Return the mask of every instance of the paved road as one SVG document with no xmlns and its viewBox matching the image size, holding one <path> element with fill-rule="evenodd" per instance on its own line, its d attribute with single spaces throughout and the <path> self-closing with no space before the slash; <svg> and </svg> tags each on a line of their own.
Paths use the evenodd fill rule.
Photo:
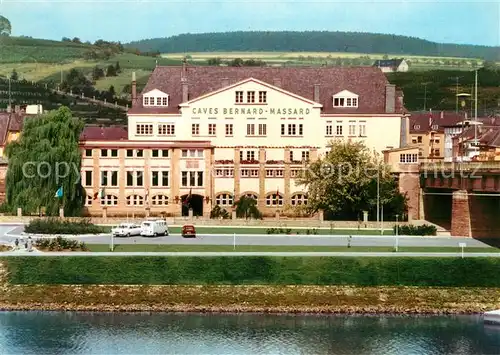
<svg viewBox="0 0 500 355">
<path fill-rule="evenodd" d="M 322 236 L 308 236 L 304 235 L 298 236 L 276 235 L 236 235 L 236 245 L 267 245 L 304 246 L 347 246 L 348 235 Z M 232 235 L 200 235 L 195 239 L 186 239 L 178 235 L 173 234 L 167 237 L 148 238 L 144 237 L 118 238 L 114 238 L 114 244 L 165 244 L 210 245 L 233 245 L 234 240 Z M 468 238 L 440 237 L 398 237 L 398 243 L 399 247 L 458 247 L 458 243 L 465 242 L 468 247 L 487 247 L 488 245 L 477 240 Z M 394 236 L 352 236 L 351 246 L 394 246 L 396 239 Z M 0 228 L 0 242 L 11 242 L 23 232 L 23 226 L 8 226 L 2 225 Z M 110 244 L 111 235 L 103 235 L 101 236 L 70 236 L 69 238 L 83 241 L 88 244 Z"/>
<path fill-rule="evenodd" d="M 56 252 L 44 253 L 24 252 L 22 256 L 114 256 L 171 256 L 175 257 L 188 256 L 202 257 L 225 256 L 273 256 L 284 257 L 288 256 L 319 257 L 375 257 L 461 257 L 461 253 L 407 253 L 401 252 L 397 253 L 391 252 Z M 500 257 L 500 253 L 464 253 L 464 257 Z M 0 253 L 1 257 L 8 256 L 18 256 L 21 254 L 14 252 Z"/>
</svg>

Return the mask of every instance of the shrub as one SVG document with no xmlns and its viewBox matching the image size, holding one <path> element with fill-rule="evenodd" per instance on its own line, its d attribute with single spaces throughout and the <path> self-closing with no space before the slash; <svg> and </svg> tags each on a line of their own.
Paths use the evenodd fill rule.
<svg viewBox="0 0 500 355">
<path fill-rule="evenodd" d="M 437 233 L 437 229 L 435 226 L 431 225 L 424 224 L 424 225 L 417 226 L 413 225 L 409 225 L 397 226 L 399 236 L 400 235 L 407 235 L 430 236 L 435 236 Z M 396 226 L 393 227 L 394 234 L 396 234 Z"/>
<path fill-rule="evenodd" d="M 48 219 L 36 219 L 31 221 L 25 228 L 25 232 L 29 233 L 44 234 L 97 234 L 105 232 L 102 227 L 92 224 L 89 220 L 85 219 L 81 221 L 75 222 L 65 220 L 61 220 L 56 218 L 50 218 Z"/>
<path fill-rule="evenodd" d="M 83 251 L 87 251 L 88 249 L 85 244 L 85 243 L 74 240 L 69 239 L 59 236 L 55 238 L 39 238 L 35 240 L 35 247 L 42 249 L 46 249 L 50 251 L 59 251 L 68 250 L 75 251 L 79 250 Z"/>
<path fill-rule="evenodd" d="M 227 210 L 222 208 L 218 205 L 217 205 L 211 210 L 210 214 L 210 218 L 213 219 L 219 219 L 217 218 L 227 219 L 231 218 L 231 216 Z"/>
</svg>

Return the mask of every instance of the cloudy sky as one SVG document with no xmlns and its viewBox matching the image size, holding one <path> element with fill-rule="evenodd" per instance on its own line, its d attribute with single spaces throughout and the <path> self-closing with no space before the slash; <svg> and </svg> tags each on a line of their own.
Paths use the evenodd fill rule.
<svg viewBox="0 0 500 355">
<path fill-rule="evenodd" d="M 58 39 L 65 37 L 78 37 L 84 40 L 94 41 L 99 38 L 124 42 L 148 38 L 165 37 L 182 33 L 218 32 L 242 30 L 310 30 L 353 31 L 397 34 L 418 37 L 439 42 L 477 44 L 500 46 L 500 1 L 496 1 L 408 0 L 385 1 L 369 0 L 346 1 L 324 0 L 309 1 L 287 0 L 264 1 L 260 0 L 221 0 L 217 1 L 189 0 L 182 1 L 162 0 L 64 0 L 0 0 L 0 13 L 11 21 L 14 35 L 25 35 L 39 38 Z"/>
</svg>

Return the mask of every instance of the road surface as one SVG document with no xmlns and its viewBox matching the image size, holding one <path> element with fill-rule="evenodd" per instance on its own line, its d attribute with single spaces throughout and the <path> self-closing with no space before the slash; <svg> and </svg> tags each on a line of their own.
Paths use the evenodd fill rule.
<svg viewBox="0 0 500 355">
<path fill-rule="evenodd" d="M 235 241 L 233 235 L 224 235 L 220 234 L 212 235 L 203 234 L 194 239 L 186 239 L 177 234 L 165 237 L 150 238 L 146 237 L 114 238 L 114 244 L 172 244 L 177 245 L 181 244 L 190 245 L 233 245 L 234 241 L 238 245 L 261 245 L 274 246 L 278 245 L 289 246 L 347 246 L 348 235 L 321 236 L 301 235 L 236 235 Z M 466 247 L 488 247 L 488 245 L 478 240 L 470 238 L 442 237 L 427 237 L 399 236 L 398 241 L 399 247 L 459 247 L 459 243 L 466 243 Z M 371 236 L 360 236 L 352 235 L 351 246 L 362 246 L 366 247 L 379 246 L 391 247 L 395 245 L 396 237 L 375 235 Z M 12 226 L 0 225 L 0 242 L 9 243 L 22 236 L 23 226 Z M 68 238 L 83 241 L 87 244 L 110 244 L 111 238 L 109 234 L 99 236 L 68 236 Z"/>
</svg>

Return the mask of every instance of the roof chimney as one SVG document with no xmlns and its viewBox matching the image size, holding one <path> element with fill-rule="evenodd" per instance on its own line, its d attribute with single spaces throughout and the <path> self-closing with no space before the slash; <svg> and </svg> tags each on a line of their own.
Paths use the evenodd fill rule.
<svg viewBox="0 0 500 355">
<path fill-rule="evenodd" d="M 182 88 L 182 102 L 184 103 L 188 101 L 189 101 L 189 96 L 188 85 L 187 80 L 182 80 L 182 84 L 181 82 Z"/>
<path fill-rule="evenodd" d="M 229 86 L 229 78 L 223 78 L 222 81 L 222 88 L 224 88 L 228 86 Z"/>
<path fill-rule="evenodd" d="M 282 82 L 281 84 L 281 79 L 279 78 L 274 78 L 274 86 L 281 88 Z"/>
<path fill-rule="evenodd" d="M 318 84 L 314 84 L 314 92 L 313 101 L 317 102 L 318 104 L 320 101 L 320 85 Z"/>
<path fill-rule="evenodd" d="M 136 73 L 134 71 L 132 74 L 131 95 L 132 99 L 132 105 L 134 105 L 136 104 L 137 96 L 136 77 Z"/>
<path fill-rule="evenodd" d="M 385 92 L 386 102 L 385 106 L 386 110 L 386 113 L 394 113 L 395 111 L 395 96 L 396 88 L 394 84 L 386 84 L 386 94 Z"/>
<path fill-rule="evenodd" d="M 444 111 L 441 111 L 440 115 L 440 119 L 444 119 Z"/>
<path fill-rule="evenodd" d="M 15 110 L 14 111 L 15 113 L 19 113 L 20 111 L 20 105 L 15 105 Z"/>
<path fill-rule="evenodd" d="M 12 106 L 9 104 L 7 107 L 7 112 L 10 113 L 12 112 Z"/>
</svg>

